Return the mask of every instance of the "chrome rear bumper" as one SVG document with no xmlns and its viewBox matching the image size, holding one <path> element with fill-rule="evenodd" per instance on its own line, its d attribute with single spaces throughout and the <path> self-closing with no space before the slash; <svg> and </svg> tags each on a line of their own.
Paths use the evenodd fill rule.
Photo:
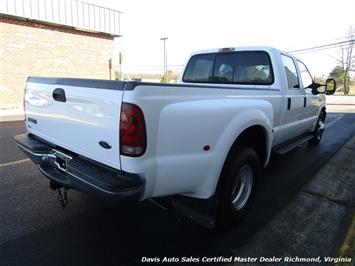
<svg viewBox="0 0 355 266">
<path fill-rule="evenodd" d="M 22 134 L 15 136 L 15 140 L 18 146 L 33 162 L 37 164 L 41 172 L 52 181 L 66 188 L 73 188 L 99 197 L 105 200 L 113 202 L 127 197 L 131 198 L 138 199 L 142 196 L 144 185 L 140 175 L 128 173 L 112 168 L 58 147 L 33 135 Z"/>
</svg>

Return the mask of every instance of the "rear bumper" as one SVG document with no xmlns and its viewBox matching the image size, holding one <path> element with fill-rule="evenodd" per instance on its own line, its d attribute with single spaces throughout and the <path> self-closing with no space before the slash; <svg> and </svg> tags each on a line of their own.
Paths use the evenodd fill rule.
<svg viewBox="0 0 355 266">
<path fill-rule="evenodd" d="M 37 164 L 41 172 L 48 178 L 64 187 L 76 189 L 98 197 L 111 202 L 115 202 L 124 198 L 140 199 L 143 193 L 144 185 L 141 176 L 120 171 L 65 150 L 32 135 L 23 134 L 15 136 L 15 140 L 18 146 L 33 162 Z"/>
</svg>

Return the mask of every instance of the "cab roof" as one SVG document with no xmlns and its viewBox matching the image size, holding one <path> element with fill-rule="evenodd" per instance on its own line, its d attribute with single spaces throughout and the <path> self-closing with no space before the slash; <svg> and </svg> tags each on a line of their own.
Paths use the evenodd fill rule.
<svg viewBox="0 0 355 266">
<path fill-rule="evenodd" d="M 212 53 L 223 52 L 227 52 L 228 50 L 226 49 L 230 49 L 230 51 L 265 51 L 269 52 L 276 51 L 283 53 L 285 52 L 280 51 L 280 50 L 273 47 L 265 46 L 242 46 L 240 47 L 225 47 L 210 49 L 201 50 L 193 52 L 191 55 L 192 56 L 197 54 Z"/>
</svg>

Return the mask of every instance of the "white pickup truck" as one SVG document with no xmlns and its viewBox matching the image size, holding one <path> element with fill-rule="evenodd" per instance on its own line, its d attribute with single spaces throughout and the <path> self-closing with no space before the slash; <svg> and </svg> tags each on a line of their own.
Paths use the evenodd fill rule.
<svg viewBox="0 0 355 266">
<path fill-rule="evenodd" d="M 15 137 L 17 144 L 38 166 L 41 172 L 50 179 L 51 189 L 58 189 L 63 201 L 67 200 L 62 193 L 71 187 L 108 200 L 115 201 L 128 197 L 140 200 L 165 197 L 177 211 L 208 227 L 229 226 L 240 220 L 247 213 L 252 201 L 259 170 L 268 164 L 271 151 L 284 153 L 307 141 L 311 144 L 318 144 L 322 136 L 326 114 L 324 94 L 334 94 L 336 81 L 330 79 L 323 85 L 315 83 L 305 65 L 295 57 L 274 48 L 266 47 L 242 47 L 215 49 L 193 53 L 186 66 L 180 82 L 176 84 L 165 84 L 83 79 L 28 77 L 24 99 L 27 133 Z"/>
</svg>

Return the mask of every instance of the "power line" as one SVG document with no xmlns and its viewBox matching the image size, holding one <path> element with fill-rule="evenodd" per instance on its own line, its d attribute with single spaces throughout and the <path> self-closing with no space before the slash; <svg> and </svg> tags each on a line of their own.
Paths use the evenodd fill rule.
<svg viewBox="0 0 355 266">
<path fill-rule="evenodd" d="M 345 45 L 346 44 L 355 42 L 354 41 L 354 39 L 350 39 L 350 40 L 343 41 L 329 44 L 317 46 L 307 48 L 299 49 L 291 51 L 288 52 L 291 53 L 298 53 L 308 51 L 316 51 L 324 49 L 328 49 Z"/>
<path fill-rule="evenodd" d="M 313 42 L 305 44 L 305 45 L 309 46 L 314 45 L 314 46 L 318 45 L 322 45 L 322 43 L 327 43 L 331 42 L 340 41 L 348 40 L 349 38 L 349 36 L 345 36 L 341 37 L 330 39 L 320 41 L 316 42 Z M 297 49 L 294 46 L 289 48 L 285 48 L 282 50 L 290 50 Z"/>
<path fill-rule="evenodd" d="M 339 44 L 341 45 L 336 45 L 328 47 L 318 48 L 320 49 L 309 50 L 301 51 L 294 54 L 300 54 L 309 53 L 321 51 L 326 50 L 333 49 L 337 48 L 344 47 L 344 44 Z"/>
<path fill-rule="evenodd" d="M 313 50 L 317 49 L 330 47 L 333 46 L 342 44 L 342 45 L 353 42 L 355 40 L 352 39 L 344 41 L 328 44 L 317 46 L 306 48 L 290 51 L 288 52 L 291 53 L 295 53 L 304 51 Z"/>
</svg>

